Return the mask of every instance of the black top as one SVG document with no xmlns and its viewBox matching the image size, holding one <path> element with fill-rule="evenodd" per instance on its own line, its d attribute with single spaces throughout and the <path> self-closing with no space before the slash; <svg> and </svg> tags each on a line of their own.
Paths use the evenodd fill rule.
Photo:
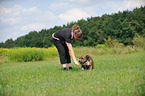
<svg viewBox="0 0 145 96">
<path fill-rule="evenodd" d="M 57 40 L 59 40 L 67 43 L 71 43 L 71 42 L 73 39 L 73 35 L 72 28 L 66 28 L 61 30 L 54 32 L 56 33 L 53 33 L 52 37 Z"/>
</svg>

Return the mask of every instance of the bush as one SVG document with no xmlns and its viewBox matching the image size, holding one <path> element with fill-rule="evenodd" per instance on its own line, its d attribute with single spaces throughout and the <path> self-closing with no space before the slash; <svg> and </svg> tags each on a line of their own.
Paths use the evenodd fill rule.
<svg viewBox="0 0 145 96">
<path fill-rule="evenodd" d="M 109 35 L 108 40 L 104 39 L 105 42 L 105 46 L 108 47 L 121 47 L 125 44 L 122 43 L 119 43 L 117 39 L 112 40 L 110 37 Z"/>
<path fill-rule="evenodd" d="M 143 47 L 141 48 L 145 49 L 145 38 L 144 38 L 137 34 L 135 34 L 135 36 L 132 41 L 134 45 L 138 47 Z"/>
</svg>

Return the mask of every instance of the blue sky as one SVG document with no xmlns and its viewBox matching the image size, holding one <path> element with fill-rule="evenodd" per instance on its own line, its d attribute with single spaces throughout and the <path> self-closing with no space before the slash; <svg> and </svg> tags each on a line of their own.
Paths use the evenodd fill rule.
<svg viewBox="0 0 145 96">
<path fill-rule="evenodd" d="M 72 21 L 76 21 L 80 19 L 85 19 L 92 16 L 92 17 L 101 16 L 106 13 L 109 14 L 116 13 L 119 11 L 130 10 L 131 12 L 134 8 L 138 7 L 138 9 L 141 5 L 145 6 L 145 0 L 0 0 L 0 42 L 4 42 L 8 39 L 12 38 L 14 40 L 18 37 L 23 36 L 27 34 L 31 31 L 40 31 L 43 29 L 48 29 L 55 26 L 62 26 L 62 25 Z"/>
</svg>

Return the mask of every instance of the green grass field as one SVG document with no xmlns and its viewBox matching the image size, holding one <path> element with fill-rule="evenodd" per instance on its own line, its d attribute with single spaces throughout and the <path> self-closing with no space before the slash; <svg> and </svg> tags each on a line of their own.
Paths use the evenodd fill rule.
<svg viewBox="0 0 145 96">
<path fill-rule="evenodd" d="M 142 52 L 137 52 L 128 54 L 102 55 L 99 56 L 95 55 L 91 55 L 94 60 L 95 64 L 95 68 L 91 71 L 81 71 L 81 68 L 73 63 L 72 62 L 73 70 L 63 71 L 61 66 L 59 62 L 59 57 L 49 58 L 44 61 L 26 62 L 10 62 L 0 64 L 0 96 L 144 96 L 145 94 L 145 51 L 140 51 Z M 78 57 L 80 55 L 77 55 L 77 59 Z"/>
</svg>

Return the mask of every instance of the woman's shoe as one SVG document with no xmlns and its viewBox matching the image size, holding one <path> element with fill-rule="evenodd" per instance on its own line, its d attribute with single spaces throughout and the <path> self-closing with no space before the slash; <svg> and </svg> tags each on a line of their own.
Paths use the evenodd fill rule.
<svg viewBox="0 0 145 96">
<path fill-rule="evenodd" d="M 65 71 L 69 70 L 67 68 L 63 68 L 64 72 Z"/>
<path fill-rule="evenodd" d="M 69 66 L 69 70 L 72 70 L 74 68 L 70 67 Z"/>
</svg>

